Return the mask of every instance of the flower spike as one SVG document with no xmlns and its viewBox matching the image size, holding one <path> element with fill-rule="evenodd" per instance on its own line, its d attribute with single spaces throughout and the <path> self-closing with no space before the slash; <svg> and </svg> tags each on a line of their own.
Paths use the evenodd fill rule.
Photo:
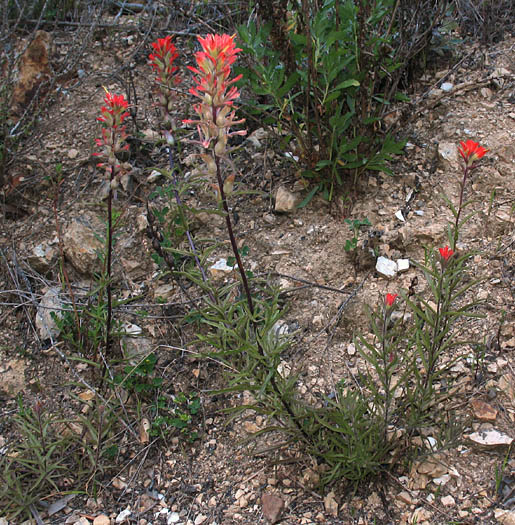
<svg viewBox="0 0 515 525">
<path fill-rule="evenodd" d="M 469 139 L 465 142 L 461 142 L 460 145 L 459 152 L 468 167 L 473 166 L 475 162 L 481 159 L 489 150 L 479 145 L 480 144 Z"/>
</svg>

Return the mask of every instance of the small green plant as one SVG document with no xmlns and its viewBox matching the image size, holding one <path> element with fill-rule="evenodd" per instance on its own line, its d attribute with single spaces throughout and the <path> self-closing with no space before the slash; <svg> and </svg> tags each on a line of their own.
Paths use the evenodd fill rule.
<svg viewBox="0 0 515 525">
<path fill-rule="evenodd" d="M 194 430 L 194 426 L 199 426 L 198 418 L 201 405 L 200 398 L 195 394 L 190 394 L 182 392 L 178 392 L 177 394 L 170 396 L 159 395 L 156 402 L 151 407 L 153 417 L 149 434 L 153 436 L 165 438 L 169 433 L 171 429 L 175 429 L 190 442 L 196 441 L 199 434 L 197 430 Z"/>
<path fill-rule="evenodd" d="M 92 410 L 87 417 L 81 414 L 76 418 L 61 417 L 40 402 L 36 402 L 33 406 L 25 406 L 20 396 L 18 400 L 18 409 L 13 419 L 14 423 L 13 430 L 16 434 L 6 454 L 0 455 L 0 504 L 3 512 L 9 519 L 18 521 L 23 516 L 32 518 L 31 507 L 38 509 L 40 500 L 51 494 L 55 496 L 77 491 L 81 487 L 96 483 L 97 476 L 105 474 L 110 467 L 108 449 L 112 446 L 113 428 L 112 412 L 102 404 L 93 403 Z"/>
<path fill-rule="evenodd" d="M 150 396 L 154 395 L 163 384 L 163 378 L 159 377 L 154 377 L 156 363 L 158 358 L 154 352 L 143 358 L 137 365 L 125 365 L 122 372 L 117 373 L 114 377 L 113 383 L 117 386 L 122 387 L 130 392 Z"/>
<path fill-rule="evenodd" d="M 347 239 L 344 246 L 344 251 L 349 252 L 355 250 L 357 246 L 360 229 L 363 226 L 371 226 L 371 224 L 367 217 L 363 220 L 355 219 L 356 220 L 345 219 L 345 223 L 347 223 L 351 229 L 353 233 L 353 237 L 351 239 Z"/>
</svg>

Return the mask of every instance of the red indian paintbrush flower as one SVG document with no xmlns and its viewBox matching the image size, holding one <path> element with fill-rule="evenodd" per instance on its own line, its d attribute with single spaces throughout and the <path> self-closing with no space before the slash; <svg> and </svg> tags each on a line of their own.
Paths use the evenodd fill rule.
<svg viewBox="0 0 515 525">
<path fill-rule="evenodd" d="M 158 100 L 160 108 L 161 118 L 161 125 L 162 131 L 168 143 L 172 145 L 174 141 L 172 133 L 176 126 L 173 118 L 171 114 L 175 101 L 175 95 L 174 88 L 181 82 L 181 78 L 177 73 L 178 67 L 174 65 L 174 62 L 179 55 L 175 46 L 172 42 L 172 38 L 170 35 L 164 38 L 159 39 L 151 44 L 154 52 L 149 55 L 152 68 L 157 72 L 156 81 L 159 87 L 160 94 Z"/>
<path fill-rule="evenodd" d="M 154 53 L 150 54 L 149 57 L 152 67 L 158 74 L 157 80 L 166 84 L 168 79 L 174 76 L 174 83 L 178 84 L 181 80 L 174 75 L 178 71 L 178 67 L 173 65 L 174 61 L 179 56 L 175 46 L 172 42 L 172 36 L 169 36 L 159 39 L 151 44 L 154 50 Z"/>
<path fill-rule="evenodd" d="M 387 307 L 392 307 L 395 301 L 398 296 L 398 294 L 394 294 L 388 293 L 385 298 L 385 303 Z"/>
<path fill-rule="evenodd" d="M 106 90 L 106 95 L 104 99 L 105 106 L 101 107 L 102 116 L 97 118 L 97 120 L 103 122 L 105 127 L 109 128 L 120 126 L 129 114 L 127 111 L 128 104 L 123 95 L 113 95 Z"/>
<path fill-rule="evenodd" d="M 439 250 L 440 254 L 443 259 L 443 260 L 447 262 L 452 256 L 454 253 L 454 251 L 447 246 L 443 247 L 445 248 L 439 248 Z"/>
<path fill-rule="evenodd" d="M 233 84 L 240 79 L 241 75 L 230 80 L 231 66 L 236 59 L 236 55 L 241 49 L 237 48 L 234 42 L 234 35 L 212 35 L 197 38 L 203 49 L 195 54 L 197 68 L 189 66 L 190 70 L 199 76 L 195 77 L 196 86 L 190 89 L 190 93 L 202 101 L 193 107 L 199 118 L 195 120 L 189 119 L 182 121 L 188 124 L 196 124 L 201 139 L 197 142 L 207 149 L 214 145 L 214 155 L 218 157 L 224 157 L 227 152 L 227 144 L 229 136 L 246 134 L 245 130 L 230 132 L 230 126 L 244 122 L 244 119 L 235 121 L 234 100 L 239 97 L 239 92 Z M 207 164 L 208 172 L 213 175 L 217 169 L 215 163 L 207 160 L 205 154 L 203 157 Z"/>
<path fill-rule="evenodd" d="M 123 123 L 125 119 L 129 114 L 127 111 L 128 103 L 123 95 L 116 95 L 109 93 L 106 88 L 106 95 L 104 99 L 104 104 L 101 108 L 101 116 L 96 119 L 103 123 L 102 133 L 102 137 L 96 139 L 96 144 L 103 152 L 93 154 L 97 156 L 103 155 L 108 158 L 108 163 L 99 163 L 97 167 L 105 167 L 107 172 L 113 177 L 115 172 L 119 167 L 117 163 L 116 154 L 124 150 L 129 150 L 129 145 L 124 143 L 127 137 Z"/>
<path fill-rule="evenodd" d="M 477 143 L 469 139 L 465 142 L 460 143 L 461 147 L 459 148 L 459 152 L 465 162 L 467 166 L 472 166 L 476 161 L 481 159 L 489 150 L 481 146 Z"/>
</svg>

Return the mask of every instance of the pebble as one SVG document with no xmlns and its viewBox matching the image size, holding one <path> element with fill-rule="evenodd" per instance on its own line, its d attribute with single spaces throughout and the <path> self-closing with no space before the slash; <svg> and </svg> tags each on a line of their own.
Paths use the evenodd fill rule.
<svg viewBox="0 0 515 525">
<path fill-rule="evenodd" d="M 196 525 L 200 525 L 204 523 L 207 519 L 207 516 L 203 514 L 199 514 L 195 519 L 194 524 Z"/>
<path fill-rule="evenodd" d="M 450 495 L 448 495 L 441 498 L 441 503 L 445 506 L 449 506 L 447 507 L 453 506 L 457 503 L 456 502 L 454 498 Z"/>
<path fill-rule="evenodd" d="M 103 514 L 102 514 L 98 516 L 93 520 L 93 525 L 110 525 L 111 521 L 109 517 L 107 515 Z"/>
</svg>

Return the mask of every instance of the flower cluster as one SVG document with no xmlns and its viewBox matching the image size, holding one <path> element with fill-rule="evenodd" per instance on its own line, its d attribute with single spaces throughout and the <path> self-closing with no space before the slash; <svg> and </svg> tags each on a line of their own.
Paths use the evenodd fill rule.
<svg viewBox="0 0 515 525">
<path fill-rule="evenodd" d="M 439 248 L 440 256 L 441 254 L 442 259 L 446 262 L 453 256 L 454 252 L 453 250 L 448 247 L 450 246 L 446 246 L 443 248 Z"/>
<path fill-rule="evenodd" d="M 388 307 L 392 307 L 395 301 L 398 296 L 398 294 L 395 294 L 387 293 L 385 299 L 385 305 Z"/>
<path fill-rule="evenodd" d="M 198 37 L 202 50 L 195 54 L 197 66 L 188 68 L 198 76 L 195 78 L 196 86 L 190 89 L 190 93 L 202 101 L 193 107 L 198 116 L 198 120 L 184 119 L 183 123 L 196 124 L 201 139 L 197 142 L 207 149 L 213 148 L 215 158 L 223 158 L 228 152 L 227 147 L 228 137 L 235 135 L 246 135 L 246 130 L 230 132 L 231 126 L 244 122 L 244 119 L 235 120 L 234 100 L 239 97 L 239 92 L 233 84 L 239 80 L 241 75 L 230 80 L 231 66 L 236 59 L 236 55 L 241 49 L 235 47 L 234 36 L 210 34 L 204 38 Z M 215 159 L 209 159 L 207 155 L 202 155 L 206 162 L 209 174 L 214 175 L 217 170 L 217 164 Z"/>
<path fill-rule="evenodd" d="M 464 160 L 467 167 L 472 167 L 476 161 L 480 160 L 489 150 L 481 146 L 477 143 L 469 139 L 465 142 L 461 142 L 460 145 L 459 152 Z"/>
<path fill-rule="evenodd" d="M 93 154 L 97 156 L 103 156 L 107 158 L 107 163 L 100 163 L 96 166 L 105 168 L 111 179 L 114 177 L 116 171 L 119 167 L 116 155 L 122 151 L 129 149 L 129 145 L 125 143 L 127 136 L 123 123 L 125 119 L 129 114 L 126 110 L 128 109 L 128 104 L 123 95 L 113 95 L 106 90 L 106 95 L 104 99 L 104 104 L 101 108 L 101 116 L 96 119 L 103 123 L 102 133 L 102 137 L 96 139 L 96 145 L 103 151 Z"/>
<path fill-rule="evenodd" d="M 161 123 L 167 142 L 172 143 L 173 141 L 170 131 L 175 128 L 174 122 L 171 113 L 173 106 L 175 95 L 174 88 L 181 82 L 181 78 L 177 73 L 178 67 L 173 64 L 178 56 L 178 53 L 175 46 L 172 42 L 172 37 L 168 36 L 151 43 L 154 53 L 149 54 L 149 58 L 152 67 L 156 73 L 156 82 L 159 87 L 159 104 L 161 111 Z"/>
</svg>

